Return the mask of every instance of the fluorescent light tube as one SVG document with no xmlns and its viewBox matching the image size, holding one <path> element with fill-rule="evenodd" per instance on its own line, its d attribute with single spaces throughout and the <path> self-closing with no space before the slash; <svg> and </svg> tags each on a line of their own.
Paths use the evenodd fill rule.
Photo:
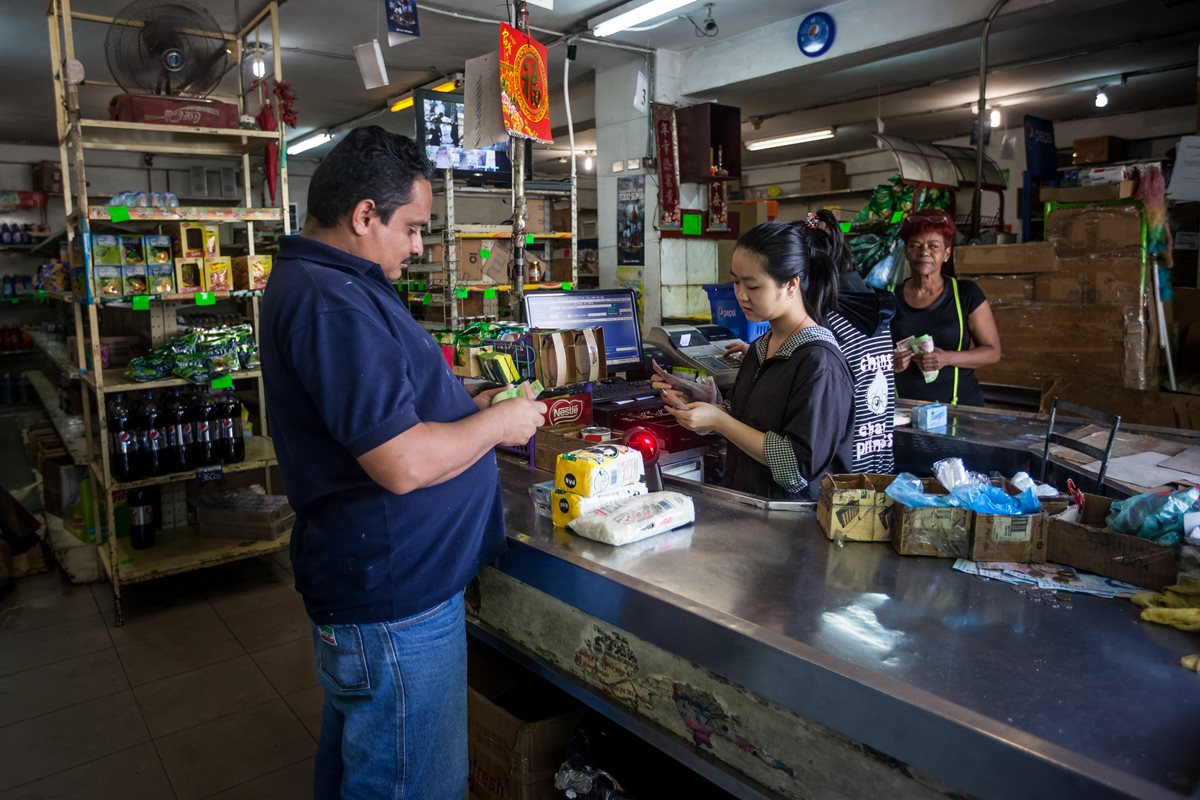
<svg viewBox="0 0 1200 800">
<path fill-rule="evenodd" d="M 618 9 L 612 17 L 599 17 L 589 21 L 593 34 L 598 37 L 607 37 L 673 11 L 689 4 L 694 0 L 651 0 L 640 5 L 624 6 L 625 10 Z"/>
<path fill-rule="evenodd" d="M 414 100 L 413 93 L 408 94 L 388 101 L 390 111 L 394 112 L 398 112 L 413 106 Z M 429 87 L 428 90 L 441 93 L 454 92 L 460 85 L 456 79 L 451 79 L 442 83 Z"/>
<path fill-rule="evenodd" d="M 756 151 L 797 144 L 824 140 L 834 138 L 836 131 L 832 128 L 816 130 L 748 141 L 744 146 L 751 151 Z"/>
<path fill-rule="evenodd" d="M 321 132 L 312 136 L 300 140 L 287 146 L 286 151 L 287 155 L 292 156 L 302 153 L 327 143 L 333 139 L 333 135 L 327 132 Z"/>
</svg>

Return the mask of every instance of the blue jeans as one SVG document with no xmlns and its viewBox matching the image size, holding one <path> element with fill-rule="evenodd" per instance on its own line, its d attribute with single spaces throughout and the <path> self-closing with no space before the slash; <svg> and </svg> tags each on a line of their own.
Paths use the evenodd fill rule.
<svg viewBox="0 0 1200 800">
<path fill-rule="evenodd" d="M 468 781 L 465 618 L 461 593 L 440 605 L 405 619 L 382 624 L 313 626 L 316 674 L 325 691 L 322 727 L 316 758 L 314 794 L 316 800 L 463 800 Z"/>
</svg>

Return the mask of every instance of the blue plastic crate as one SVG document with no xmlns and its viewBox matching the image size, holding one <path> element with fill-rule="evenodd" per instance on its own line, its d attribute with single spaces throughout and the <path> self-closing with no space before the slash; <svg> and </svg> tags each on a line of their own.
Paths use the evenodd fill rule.
<svg viewBox="0 0 1200 800">
<path fill-rule="evenodd" d="M 729 330 L 738 338 L 749 343 L 766 332 L 770 326 L 769 322 L 752 322 L 747 319 L 736 299 L 733 284 L 711 284 L 703 286 L 709 297 L 713 322 Z"/>
</svg>

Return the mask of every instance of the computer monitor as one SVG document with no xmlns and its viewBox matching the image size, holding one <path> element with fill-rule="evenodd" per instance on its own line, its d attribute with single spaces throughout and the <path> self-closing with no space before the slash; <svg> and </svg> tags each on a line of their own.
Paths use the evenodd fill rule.
<svg viewBox="0 0 1200 800">
<path fill-rule="evenodd" d="M 439 170 L 452 169 L 456 177 L 468 181 L 497 181 L 506 183 L 511 180 L 512 165 L 508 153 L 508 141 L 477 149 L 467 149 L 462 145 L 466 127 L 465 102 L 462 94 L 417 90 L 414 94 L 414 111 L 416 127 L 416 139 L 424 148 L 426 155 Z M 532 156 L 531 143 L 526 141 L 526 177 L 532 177 Z"/>
<path fill-rule="evenodd" d="M 532 328 L 573 329 L 598 326 L 603 327 L 606 363 L 610 372 L 642 367 L 642 340 L 634 292 L 629 289 L 608 290 L 560 291 L 535 290 L 524 294 L 524 306 L 526 321 Z"/>
</svg>

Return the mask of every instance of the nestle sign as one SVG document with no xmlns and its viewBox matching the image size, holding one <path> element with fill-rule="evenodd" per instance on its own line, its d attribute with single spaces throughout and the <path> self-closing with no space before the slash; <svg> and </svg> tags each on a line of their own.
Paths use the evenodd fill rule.
<svg viewBox="0 0 1200 800">
<path fill-rule="evenodd" d="M 547 404 L 547 411 L 545 417 L 545 425 L 550 427 L 568 425 L 586 425 L 592 421 L 592 413 L 591 396 L 588 392 L 570 395 L 542 400 Z"/>
</svg>

